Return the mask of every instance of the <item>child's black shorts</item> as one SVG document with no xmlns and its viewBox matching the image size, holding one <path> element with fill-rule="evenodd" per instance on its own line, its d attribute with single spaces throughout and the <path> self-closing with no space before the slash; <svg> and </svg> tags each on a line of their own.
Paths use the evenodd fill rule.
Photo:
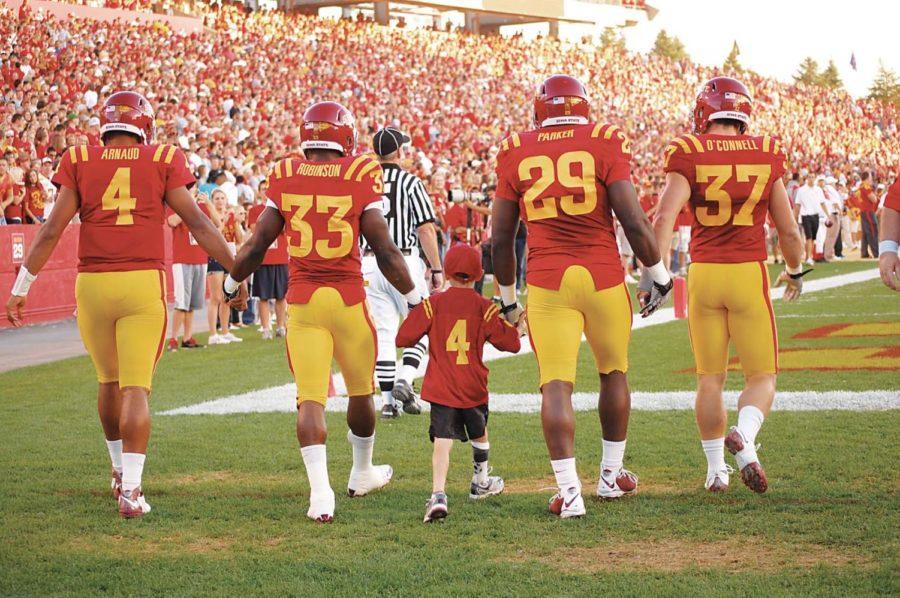
<svg viewBox="0 0 900 598">
<path fill-rule="evenodd" d="M 469 408 L 457 408 L 431 403 L 431 422 L 429 430 L 429 435 L 432 442 L 435 438 L 456 439 L 464 442 L 470 439 L 482 438 L 485 434 L 489 413 L 487 404 Z"/>
</svg>

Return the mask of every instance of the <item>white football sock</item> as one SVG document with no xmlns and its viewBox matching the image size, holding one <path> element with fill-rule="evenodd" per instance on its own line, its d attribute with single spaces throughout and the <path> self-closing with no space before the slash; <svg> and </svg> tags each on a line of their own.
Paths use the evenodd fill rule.
<svg viewBox="0 0 900 598">
<path fill-rule="evenodd" d="M 577 487 L 580 492 L 581 484 L 577 473 L 575 457 L 565 459 L 551 460 L 551 465 L 553 469 L 558 487 L 562 492 L 573 487 Z"/>
<path fill-rule="evenodd" d="M 707 471 L 708 475 L 725 470 L 726 466 L 724 455 L 724 437 L 715 439 L 701 440 L 701 444 L 706 457 L 708 466 Z"/>
<path fill-rule="evenodd" d="M 391 391 L 384 391 L 381 393 L 383 404 L 390 405 L 395 405 L 395 401 L 392 395 Z"/>
<path fill-rule="evenodd" d="M 106 440 L 106 442 L 113 469 L 114 469 L 121 474 L 123 465 L 122 466 L 123 445 L 122 440 L 113 440 L 115 441 Z"/>
<path fill-rule="evenodd" d="M 487 482 L 489 469 L 488 460 L 488 453 L 490 446 L 490 442 L 480 442 L 472 441 L 471 444 L 473 451 L 473 481 L 482 485 Z M 479 461 L 478 459 L 483 457 L 483 460 Z"/>
<path fill-rule="evenodd" d="M 347 437 L 352 447 L 353 461 L 353 469 L 359 471 L 363 471 L 372 467 L 372 459 L 375 437 L 374 433 L 369 437 L 358 437 L 349 430 L 348 431 Z"/>
<path fill-rule="evenodd" d="M 741 433 L 746 443 L 754 447 L 755 453 L 755 440 L 764 420 L 764 415 L 757 407 L 750 405 L 741 408 L 738 415 L 738 422 L 737 427 Z"/>
<path fill-rule="evenodd" d="M 141 485 L 143 471 L 146 455 L 138 453 L 122 453 L 122 486 L 123 492 L 130 492 Z"/>
<path fill-rule="evenodd" d="M 412 386 L 412 382 L 415 378 L 418 370 L 418 365 L 414 366 L 406 364 L 403 364 L 400 369 L 400 374 L 399 378 L 407 382 Z"/>
<path fill-rule="evenodd" d="M 602 444 L 603 450 L 601 464 L 601 473 L 605 470 L 609 470 L 616 473 L 622 468 L 626 444 L 627 440 L 619 441 L 612 441 L 602 440 Z"/>
<path fill-rule="evenodd" d="M 331 491 L 330 482 L 328 476 L 326 452 L 326 445 L 321 444 L 301 447 L 301 453 L 305 466 L 312 494 L 326 493 Z"/>
</svg>

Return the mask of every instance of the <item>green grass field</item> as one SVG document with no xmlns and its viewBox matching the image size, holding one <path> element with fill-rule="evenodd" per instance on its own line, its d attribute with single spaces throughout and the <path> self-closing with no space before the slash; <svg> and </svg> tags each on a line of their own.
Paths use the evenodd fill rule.
<svg viewBox="0 0 900 598">
<path fill-rule="evenodd" d="M 626 465 L 642 478 L 638 496 L 609 504 L 589 499 L 586 518 L 559 522 L 545 512 L 553 480 L 536 415 L 496 413 L 491 416 L 491 463 L 507 482 L 507 491 L 496 499 L 471 504 L 468 499 L 469 446 L 455 446 L 449 484 L 451 517 L 442 525 L 425 526 L 420 522 L 430 489 L 430 453 L 426 416 L 379 424 L 375 461 L 392 463 L 396 478 L 386 490 L 358 500 L 341 496 L 351 464 L 342 415 L 328 414 L 331 482 L 339 494 L 335 524 L 319 527 L 305 518 L 309 490 L 294 434 L 294 415 L 156 416 L 144 484 L 153 512 L 141 521 L 120 521 L 107 487 L 108 460 L 94 405 L 95 384 L 88 358 L 77 358 L 0 375 L 0 595 L 90 594 L 489 595 L 896 595 L 900 590 L 898 475 L 900 412 L 774 412 L 759 437 L 771 487 L 765 496 L 752 495 L 736 479 L 726 496 L 707 495 L 702 489 L 705 465 L 690 411 L 633 412 Z M 783 390 L 900 390 L 897 368 L 866 355 L 866 348 L 883 348 L 897 356 L 900 302 L 876 280 L 806 295 L 799 304 L 776 304 L 782 348 L 808 350 L 794 360 L 809 367 L 784 371 L 778 385 Z M 244 343 L 165 355 L 157 373 L 152 408 L 156 411 L 290 382 L 282 347 L 247 330 Z M 631 349 L 631 386 L 642 391 L 691 390 L 694 376 L 684 321 L 634 331 Z M 492 392 L 533 392 L 537 383 L 533 355 L 492 362 Z M 578 413 L 578 467 L 589 494 L 595 486 L 600 455 L 599 426 L 595 413 Z M 793 338 L 828 324 L 878 322 L 862 335 Z M 576 389 L 587 392 L 597 389 L 589 354 L 584 350 Z M 841 264 L 813 273 L 822 276 L 859 267 Z M 728 385 L 739 389 L 740 372 L 735 372 Z"/>
</svg>

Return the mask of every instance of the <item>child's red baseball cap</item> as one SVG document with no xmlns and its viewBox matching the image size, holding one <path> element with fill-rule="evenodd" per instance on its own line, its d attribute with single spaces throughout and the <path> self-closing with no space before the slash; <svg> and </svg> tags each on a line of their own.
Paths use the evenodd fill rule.
<svg viewBox="0 0 900 598">
<path fill-rule="evenodd" d="M 480 280 L 484 274 L 481 262 L 481 255 L 480 251 L 464 243 L 458 243 L 450 248 L 445 256 L 444 265 L 445 274 L 449 277 L 459 282 L 468 283 L 475 281 Z"/>
</svg>

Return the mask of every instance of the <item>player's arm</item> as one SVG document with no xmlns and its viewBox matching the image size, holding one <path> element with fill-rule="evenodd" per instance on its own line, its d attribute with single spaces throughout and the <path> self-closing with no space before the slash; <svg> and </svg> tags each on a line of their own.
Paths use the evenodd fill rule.
<svg viewBox="0 0 900 598">
<path fill-rule="evenodd" d="M 787 284 L 783 299 L 789 301 L 796 299 L 802 291 L 802 283 L 801 278 L 805 273 L 802 268 L 802 258 L 803 244 L 790 202 L 784 185 L 780 178 L 774 181 L 770 194 L 769 207 L 769 212 L 779 235 L 779 243 L 786 267 L 776 282 L 776 286 Z"/>
<path fill-rule="evenodd" d="M 518 201 L 496 198 L 492 204 L 492 221 L 491 250 L 494 273 L 502 303 L 501 312 L 504 318 L 513 325 L 518 325 L 525 312 L 519 304 L 515 285 L 516 277 L 515 239 L 519 224 L 520 210 Z"/>
<path fill-rule="evenodd" d="M 413 347 L 430 330 L 431 320 L 425 308 L 425 303 L 430 300 L 424 299 L 421 303 L 413 308 L 400 326 L 397 333 L 395 343 L 397 347 Z"/>
<path fill-rule="evenodd" d="M 643 317 L 647 317 L 659 308 L 664 302 L 673 285 L 669 272 L 661 259 L 656 237 L 646 215 L 640 207 L 636 191 L 630 180 L 624 179 L 611 183 L 607 189 L 609 203 L 619 221 L 628 240 L 636 256 L 644 266 L 637 294 Z"/>
<path fill-rule="evenodd" d="M 421 301 L 421 297 L 413 282 L 402 254 L 391 239 L 386 221 L 380 210 L 374 209 L 365 209 L 362 214 L 360 220 L 360 230 L 375 255 L 378 266 L 385 277 L 406 299 L 409 305 L 416 305 Z"/>
<path fill-rule="evenodd" d="M 417 234 L 420 244 L 428 262 L 432 272 L 431 281 L 433 289 L 442 289 L 444 280 L 437 238 L 437 234 L 434 222 L 425 222 L 417 228 Z"/>
<path fill-rule="evenodd" d="M 898 241 L 900 241 L 900 212 L 885 204 L 880 222 L 879 265 L 881 277 L 885 285 L 896 291 L 900 289 L 900 260 L 898 260 Z"/>
<path fill-rule="evenodd" d="M 500 350 L 518 354 L 521 348 L 520 332 L 516 327 L 500 318 L 498 309 L 495 305 L 491 305 L 485 313 L 486 323 L 486 338 L 493 346 Z"/>
<path fill-rule="evenodd" d="M 188 227 L 199 245 L 228 271 L 233 267 L 234 257 L 224 238 L 221 233 L 199 208 L 186 186 L 180 186 L 166 192 L 166 202 L 176 213 Z"/>
<path fill-rule="evenodd" d="M 259 268 L 270 245 L 276 240 L 283 230 L 285 223 L 284 219 L 280 211 L 268 205 L 263 211 L 252 227 L 253 233 L 238 252 L 229 276 L 236 283 L 243 281 Z M 234 290 L 226 284 L 226 292 Z"/>
<path fill-rule="evenodd" d="M 67 187 L 61 186 L 54 207 L 44 224 L 40 227 L 14 283 L 9 299 L 6 306 L 7 318 L 13 326 L 20 328 L 23 324 L 23 312 L 29 288 L 51 255 L 66 227 L 78 211 L 79 200 L 77 192 Z"/>
<path fill-rule="evenodd" d="M 670 260 L 670 256 L 666 248 L 670 247 L 673 233 L 673 229 L 679 213 L 690 198 L 691 189 L 687 179 L 681 174 L 677 172 L 669 172 L 666 176 L 666 184 L 657 207 L 656 216 L 654 220 L 654 231 L 658 247 L 661 252 L 664 265 L 668 268 Z"/>
</svg>

